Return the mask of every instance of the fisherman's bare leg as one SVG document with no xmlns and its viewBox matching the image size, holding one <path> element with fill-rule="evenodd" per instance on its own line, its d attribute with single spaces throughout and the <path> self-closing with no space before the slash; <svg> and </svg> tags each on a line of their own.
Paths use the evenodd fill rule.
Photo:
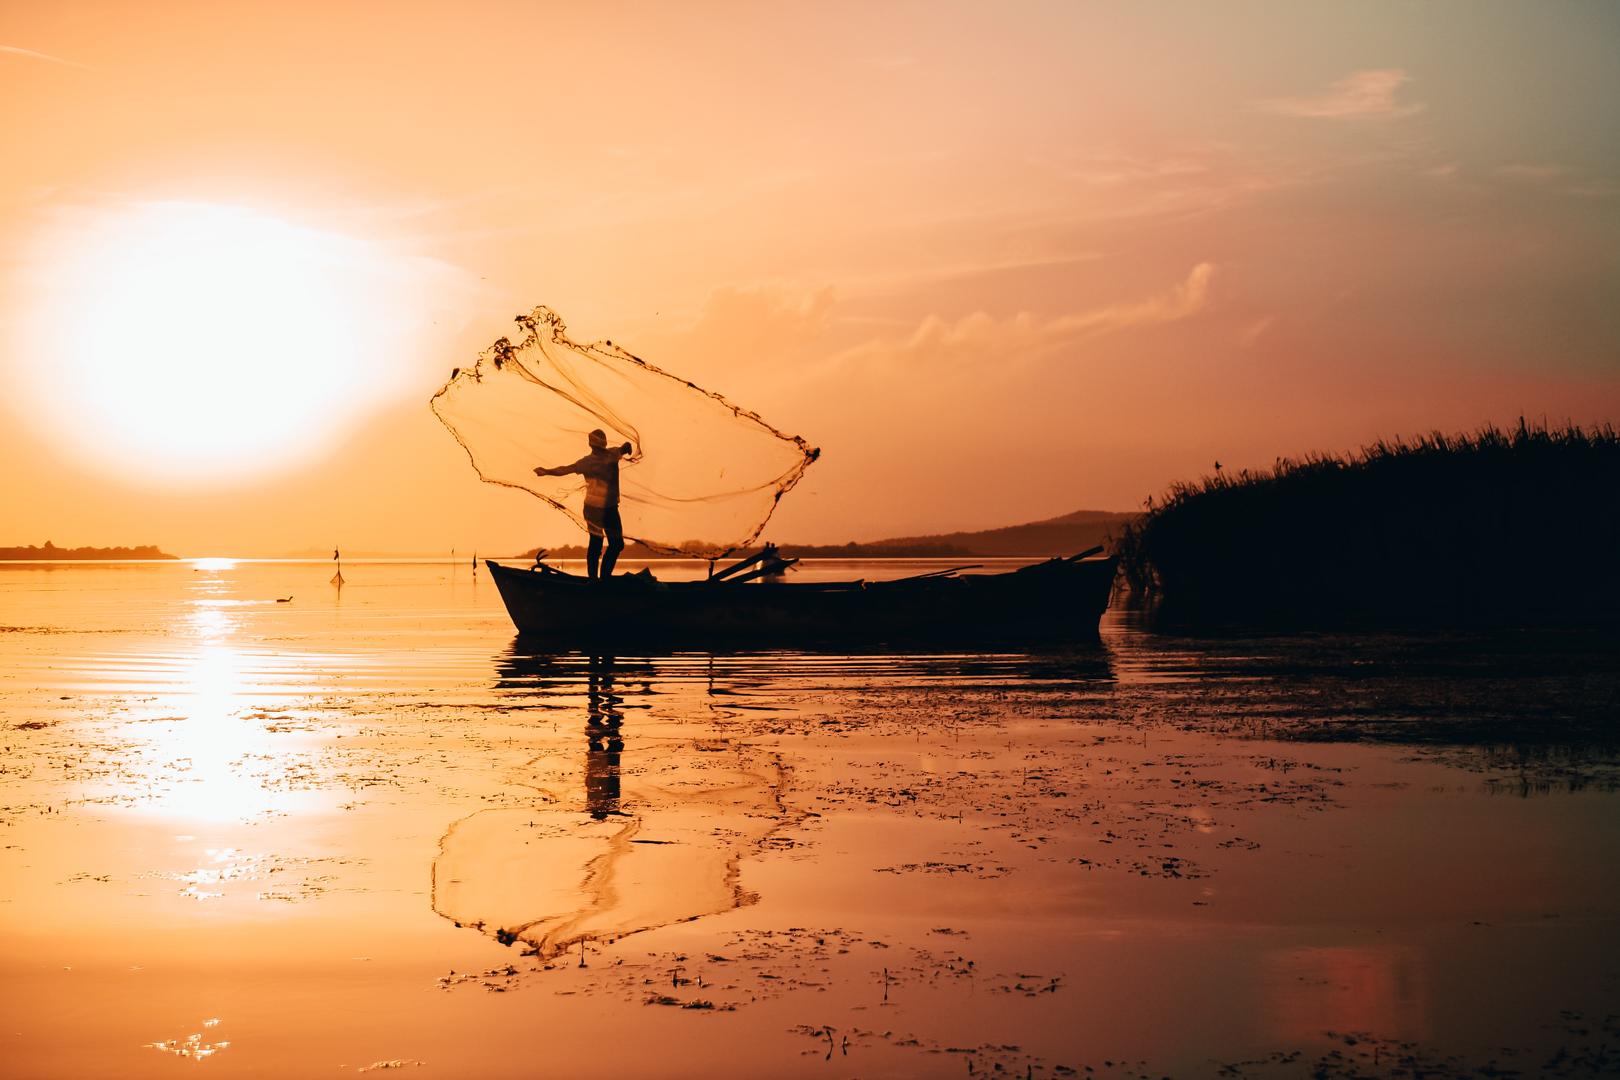
<svg viewBox="0 0 1620 1080">
<path fill-rule="evenodd" d="M 587 561 L 588 577 L 592 579 L 598 578 L 598 569 L 602 554 L 603 544 L 603 538 L 601 534 L 593 529 L 589 537 L 587 548 Z"/>
<path fill-rule="evenodd" d="M 601 565 L 601 577 L 606 578 L 611 577 L 615 564 L 624 547 L 624 541 L 621 521 L 616 508 L 608 511 L 604 517 L 603 526 L 607 542 Z"/>
</svg>

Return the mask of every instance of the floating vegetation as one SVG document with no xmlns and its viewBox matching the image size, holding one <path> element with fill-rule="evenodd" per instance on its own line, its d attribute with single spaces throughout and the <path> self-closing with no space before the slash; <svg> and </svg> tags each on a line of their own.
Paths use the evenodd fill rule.
<svg viewBox="0 0 1620 1080">
<path fill-rule="evenodd" d="M 159 1051 L 195 1061 L 201 1061 L 218 1053 L 231 1045 L 229 1040 L 209 1041 L 204 1038 L 204 1033 L 198 1032 L 176 1039 L 170 1039 L 144 1044 L 145 1048 Z M 218 1026 L 220 1022 L 218 1018 L 210 1018 L 202 1022 L 203 1028 L 213 1028 Z"/>
<path fill-rule="evenodd" d="M 356 1071 L 361 1073 L 381 1070 L 398 1069 L 423 1066 L 423 1062 L 412 1059 L 388 1059 L 374 1062 L 369 1065 L 359 1067 Z"/>
</svg>

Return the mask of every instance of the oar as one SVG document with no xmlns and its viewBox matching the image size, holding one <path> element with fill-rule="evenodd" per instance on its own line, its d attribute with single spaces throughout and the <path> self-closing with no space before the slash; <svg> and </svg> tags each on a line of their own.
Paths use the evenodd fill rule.
<svg viewBox="0 0 1620 1080">
<path fill-rule="evenodd" d="M 982 564 L 971 564 L 924 573 L 898 579 L 871 582 L 870 586 L 889 585 L 924 580 L 954 574 L 961 571 L 982 568 Z"/>
<path fill-rule="evenodd" d="M 746 574 L 729 579 L 728 584 L 738 584 L 783 571 L 795 565 L 800 560 L 796 559 L 779 559 L 769 564 L 760 567 Z"/>
<path fill-rule="evenodd" d="M 776 550 L 773 545 L 767 545 L 761 551 L 718 572 L 711 575 L 707 580 L 711 582 L 718 582 L 726 579 L 752 566 L 769 557 L 775 557 Z"/>
<path fill-rule="evenodd" d="M 1065 561 L 1072 562 L 1078 562 L 1095 555 L 1102 554 L 1105 550 L 1105 545 L 1097 545 L 1093 547 L 1074 555 L 1069 556 Z"/>
</svg>

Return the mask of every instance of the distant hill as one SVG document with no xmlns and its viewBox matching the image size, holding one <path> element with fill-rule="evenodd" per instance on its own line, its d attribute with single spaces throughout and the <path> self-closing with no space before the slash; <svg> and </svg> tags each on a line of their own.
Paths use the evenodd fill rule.
<svg viewBox="0 0 1620 1080">
<path fill-rule="evenodd" d="M 102 548 L 95 547 L 59 548 L 49 541 L 42 546 L 12 547 L 0 548 L 0 560 L 7 561 L 30 560 L 173 560 L 178 557 L 162 552 L 154 545 Z"/>
<path fill-rule="evenodd" d="M 839 545 L 812 545 L 783 542 L 777 545 L 786 557 L 834 558 L 839 557 L 1042 557 L 1071 554 L 1102 544 L 1109 546 L 1139 514 L 1081 510 L 1052 519 L 989 530 L 905 537 Z M 548 555 L 557 558 L 582 558 L 586 550 L 580 544 L 548 549 Z M 627 546 L 623 558 L 631 559 L 651 557 L 653 553 L 636 543 Z M 519 557 L 533 559 L 537 550 L 530 550 Z"/>
<path fill-rule="evenodd" d="M 1111 541 L 1122 533 L 1125 525 L 1138 519 L 1140 514 L 1084 510 L 1080 510 L 1055 518 L 997 529 L 882 540 L 863 546 L 876 549 L 872 554 L 880 554 L 886 551 L 924 546 L 940 546 L 952 549 L 949 553 L 989 557 L 1050 556 L 1071 554 L 1099 544 L 1111 546 Z"/>
</svg>

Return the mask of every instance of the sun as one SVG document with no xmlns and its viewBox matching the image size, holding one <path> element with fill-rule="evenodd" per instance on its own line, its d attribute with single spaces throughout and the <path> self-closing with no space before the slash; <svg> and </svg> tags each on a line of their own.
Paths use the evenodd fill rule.
<svg viewBox="0 0 1620 1080">
<path fill-rule="evenodd" d="M 172 200 L 139 204 L 88 215 L 53 233 L 41 257 L 39 302 L 33 304 L 24 346 L 32 410 L 56 443 L 84 461 L 160 486 L 229 481 L 306 461 L 328 447 L 336 433 L 376 401 L 389 366 L 377 336 L 391 299 L 382 293 L 384 254 L 361 241 L 292 223 L 248 208 Z"/>
</svg>

